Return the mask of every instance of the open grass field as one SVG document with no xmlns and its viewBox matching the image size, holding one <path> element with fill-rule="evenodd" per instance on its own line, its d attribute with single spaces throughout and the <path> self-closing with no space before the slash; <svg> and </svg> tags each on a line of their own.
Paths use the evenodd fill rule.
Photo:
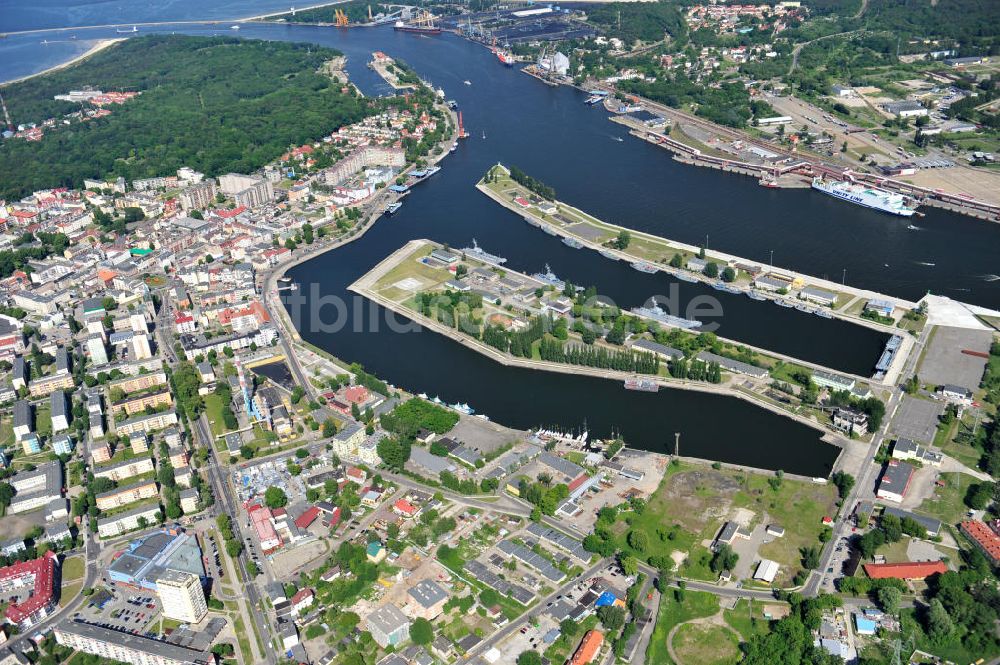
<svg viewBox="0 0 1000 665">
<path fill-rule="evenodd" d="M 64 607 L 76 597 L 81 592 L 83 584 L 82 579 L 81 581 L 72 583 L 72 584 L 65 586 L 60 590 L 60 596 L 58 604 L 60 608 Z"/>
<path fill-rule="evenodd" d="M 213 436 L 218 437 L 227 432 L 222 416 L 225 400 L 220 396 L 212 393 L 204 397 L 205 405 L 205 413 L 208 419 Z"/>
<path fill-rule="evenodd" d="M 661 598 L 656 623 L 648 647 L 645 661 L 647 665 L 675 665 L 668 652 L 667 638 L 674 626 L 701 617 L 708 617 L 718 612 L 719 606 L 717 597 L 707 592 L 683 591 L 681 600 L 676 599 L 676 594 L 666 594 Z"/>
<path fill-rule="evenodd" d="M 738 661 L 740 657 L 739 640 L 733 631 L 717 625 L 688 623 L 681 626 L 675 634 L 672 645 L 676 653 L 683 663 L 697 663 L 701 665 L 729 665 Z"/>
<path fill-rule="evenodd" d="M 62 564 L 61 569 L 61 577 L 63 582 L 75 581 L 81 579 L 84 575 L 84 559 L 80 556 L 74 556 L 66 559 Z"/>
<path fill-rule="evenodd" d="M 446 281 L 451 278 L 450 274 L 443 270 L 431 267 L 420 262 L 420 258 L 427 256 L 433 251 L 434 247 L 430 245 L 424 245 L 405 257 L 377 280 L 371 290 L 381 293 L 385 289 L 393 287 L 399 288 L 399 283 L 405 283 L 409 280 L 415 280 L 420 286 L 411 290 L 415 291 L 426 289 L 430 286 Z"/>
<path fill-rule="evenodd" d="M 678 574 L 697 579 L 714 580 L 717 576 L 707 567 L 711 555 L 707 547 L 726 521 L 741 515 L 752 526 L 763 523 L 780 525 L 786 528 L 785 536 L 760 546 L 759 556 L 777 561 L 783 567 L 776 582 L 780 584 L 790 579 L 799 568 L 799 547 L 817 545 L 823 516 L 835 514 L 836 488 L 831 485 L 823 485 L 784 478 L 776 491 L 769 486 L 768 475 L 749 473 L 683 462 L 669 465 L 664 479 L 641 515 L 630 514 L 631 525 L 619 524 L 619 545 L 629 552 L 626 535 L 629 530 L 646 531 L 652 549 L 667 556 L 676 551 L 687 553 L 687 559 L 678 570 Z"/>
<path fill-rule="evenodd" d="M 964 496 L 970 484 L 979 482 L 969 475 L 958 473 L 941 473 L 939 479 L 945 485 L 935 487 L 932 497 L 924 500 L 919 507 L 921 512 L 937 518 L 946 523 L 954 525 L 962 519 L 968 510 L 964 503 Z"/>
<path fill-rule="evenodd" d="M 744 642 L 756 635 L 763 635 L 770 632 L 770 621 L 763 616 L 763 604 L 758 602 L 753 603 L 751 608 L 748 600 L 741 599 L 733 609 L 727 609 L 723 611 L 723 617 L 727 625 L 737 632 Z"/>
</svg>

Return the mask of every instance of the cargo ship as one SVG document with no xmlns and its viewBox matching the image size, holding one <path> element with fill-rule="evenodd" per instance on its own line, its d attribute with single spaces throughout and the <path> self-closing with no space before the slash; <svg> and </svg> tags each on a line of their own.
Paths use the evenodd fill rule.
<svg viewBox="0 0 1000 665">
<path fill-rule="evenodd" d="M 606 249 L 601 249 L 603 250 L 599 250 L 599 254 L 603 257 L 610 260 L 615 261 L 620 261 L 620 257 L 616 254 L 611 251 Z"/>
<path fill-rule="evenodd" d="M 432 24 L 425 25 L 413 24 L 407 24 L 402 21 L 397 21 L 394 25 L 394 30 L 396 31 L 420 34 L 429 35 L 438 35 L 442 32 L 440 28 Z"/>
<path fill-rule="evenodd" d="M 515 63 L 514 57 L 510 52 L 503 49 L 493 48 L 492 51 L 500 63 L 508 67 L 512 67 Z"/>
<path fill-rule="evenodd" d="M 630 390 L 656 393 L 659 389 L 659 385 L 655 382 L 649 379 L 633 378 L 629 378 L 624 381 L 624 388 Z"/>
<path fill-rule="evenodd" d="M 650 274 L 654 274 L 660 270 L 657 267 L 647 262 L 638 261 L 631 263 L 631 267 L 636 270 L 640 272 Z"/>
<path fill-rule="evenodd" d="M 668 314 L 663 309 L 657 306 L 651 307 L 637 307 L 630 310 L 632 314 L 655 320 L 668 325 L 684 329 L 693 329 L 703 326 L 702 322 Z"/>
<path fill-rule="evenodd" d="M 699 281 L 697 278 L 690 275 L 682 271 L 678 271 L 674 276 L 678 279 L 685 282 L 690 283 L 696 283 Z"/>
<path fill-rule="evenodd" d="M 574 249 L 579 249 L 583 247 L 582 243 L 574 238 L 569 237 L 565 237 L 562 239 L 562 243 L 567 246 Z"/>
<path fill-rule="evenodd" d="M 815 177 L 811 185 L 813 189 L 842 200 L 873 209 L 905 217 L 909 217 L 915 214 L 917 205 L 910 199 L 901 194 L 863 184 L 836 180 L 827 181 L 820 177 Z"/>
<path fill-rule="evenodd" d="M 461 251 L 468 256 L 476 259 L 482 262 L 497 265 L 502 265 L 507 262 L 507 258 L 492 254 L 480 248 L 475 238 L 473 238 L 472 247 L 463 248 Z"/>
</svg>

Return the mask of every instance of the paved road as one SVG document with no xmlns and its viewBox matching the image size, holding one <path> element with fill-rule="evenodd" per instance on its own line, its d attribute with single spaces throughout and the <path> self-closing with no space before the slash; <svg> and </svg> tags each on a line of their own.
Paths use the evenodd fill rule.
<svg viewBox="0 0 1000 665">
<path fill-rule="evenodd" d="M 207 473 L 216 501 L 210 513 L 212 517 L 224 512 L 232 518 L 235 530 L 240 534 L 238 505 L 232 497 L 223 472 L 219 465 L 210 428 L 208 424 L 207 415 L 203 414 L 192 424 L 202 445 L 208 449 L 209 455 L 207 462 L 202 468 Z M 251 618 L 256 626 L 256 631 L 264 643 L 264 657 L 267 664 L 272 665 L 276 662 L 271 645 L 271 634 L 270 625 L 261 609 L 263 607 L 257 586 L 247 571 L 244 557 L 236 557 L 235 561 L 238 570 L 236 583 L 241 583 L 245 592 Z M 162 289 L 161 309 L 157 316 L 155 332 L 162 352 L 170 364 L 175 364 L 179 361 L 174 349 L 170 321 L 171 308 L 167 289 Z M 257 649 L 256 640 L 251 640 L 252 648 Z M 223 543 L 216 543 L 221 547 Z"/>
<path fill-rule="evenodd" d="M 895 386 L 886 405 L 885 415 L 878 431 L 873 436 L 862 462 L 862 467 L 853 474 L 857 478 L 854 486 L 842 505 L 841 512 L 833 528 L 833 537 L 824 547 L 818 571 L 814 571 L 803 590 L 804 595 L 813 595 L 825 590 L 832 591 L 832 579 L 838 575 L 837 569 L 830 575 L 831 585 L 823 588 L 822 581 L 836 551 L 836 547 L 842 538 L 851 536 L 853 532 L 853 520 L 849 517 L 854 507 L 860 501 L 876 501 L 876 483 L 882 467 L 873 461 L 881 444 L 890 439 L 888 429 L 903 396 L 902 390 Z M 926 329 L 911 350 L 899 375 L 899 383 L 903 382 L 913 373 L 916 364 L 930 335 L 930 330 Z"/>
<path fill-rule="evenodd" d="M 219 465 L 206 415 L 202 414 L 195 423 L 200 438 L 210 451 L 209 460 L 203 467 L 207 472 L 216 500 L 216 507 L 222 506 L 224 512 L 232 518 L 234 531 L 242 537 L 241 523 L 238 503 L 233 498 L 223 472 Z M 254 580 L 247 570 L 245 557 L 241 556 L 235 558 L 239 578 L 236 582 L 241 582 L 246 595 L 246 603 L 258 634 L 264 642 L 264 658 L 267 665 L 274 665 L 276 661 L 272 648 L 272 636 L 270 624 L 262 611 L 263 604 L 260 597 L 260 593 Z"/>
</svg>

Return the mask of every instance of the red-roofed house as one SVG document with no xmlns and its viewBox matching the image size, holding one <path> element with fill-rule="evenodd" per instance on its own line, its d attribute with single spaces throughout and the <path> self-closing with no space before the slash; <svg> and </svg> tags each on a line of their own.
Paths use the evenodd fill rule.
<svg viewBox="0 0 1000 665">
<path fill-rule="evenodd" d="M 345 474 L 348 480 L 362 486 L 367 479 L 367 475 L 365 471 L 355 466 L 351 466 L 346 470 Z"/>
<path fill-rule="evenodd" d="M 414 517 L 419 513 L 420 509 L 404 499 L 398 499 L 393 506 L 393 511 L 403 517 L 408 519 Z"/>
<path fill-rule="evenodd" d="M 994 529 L 989 527 L 985 523 L 975 520 L 962 521 L 960 525 L 961 532 L 975 544 L 994 565 L 1000 564 L 1000 537 Z"/>
<path fill-rule="evenodd" d="M 272 522 L 272 515 L 269 509 L 254 504 L 248 509 L 251 520 L 259 541 L 261 549 L 265 554 L 269 553 L 281 546 L 282 542 L 276 531 Z"/>
<path fill-rule="evenodd" d="M 314 592 L 310 589 L 301 589 L 292 597 L 290 606 L 292 615 L 297 615 L 310 606 L 311 606 L 314 600 Z"/>
<path fill-rule="evenodd" d="M 175 327 L 180 334 L 190 333 L 194 333 L 196 329 L 196 323 L 194 317 L 188 313 L 177 310 L 175 313 L 174 320 Z"/>
<path fill-rule="evenodd" d="M 317 518 L 320 512 L 318 508 L 314 506 L 312 506 L 302 513 L 294 522 L 297 527 L 304 530 L 308 528 Z"/>
<path fill-rule="evenodd" d="M 259 301 L 255 301 L 243 308 L 227 308 L 220 313 L 218 318 L 220 325 L 227 326 L 231 326 L 234 332 L 244 332 L 256 330 L 264 323 L 268 322 L 270 319 L 269 315 L 263 306 Z"/>
<path fill-rule="evenodd" d="M 589 477 L 586 473 L 582 473 L 581 475 L 569 483 L 568 488 L 569 492 L 571 493 L 583 484 Z"/>
<path fill-rule="evenodd" d="M 863 568 L 868 576 L 873 579 L 883 579 L 890 578 L 906 580 L 925 579 L 933 574 L 944 573 L 948 570 L 947 565 L 942 561 L 928 562 L 910 562 L 875 564 L 864 564 Z"/>
<path fill-rule="evenodd" d="M 346 388 L 342 392 L 342 397 L 350 404 L 356 404 L 360 407 L 370 399 L 370 393 L 364 386 L 351 386 Z"/>
<path fill-rule="evenodd" d="M 7 595 L 13 591 L 31 587 L 30 596 L 22 602 L 11 601 L 4 614 L 6 620 L 26 630 L 46 617 L 56 606 L 58 595 L 54 582 L 59 558 L 50 550 L 42 557 L 29 561 L 17 563 L 0 569 L 0 591 Z"/>
<path fill-rule="evenodd" d="M 236 217 L 247 210 L 246 206 L 241 205 L 231 209 L 218 209 L 214 211 L 214 214 L 220 218 L 227 219 Z"/>
</svg>

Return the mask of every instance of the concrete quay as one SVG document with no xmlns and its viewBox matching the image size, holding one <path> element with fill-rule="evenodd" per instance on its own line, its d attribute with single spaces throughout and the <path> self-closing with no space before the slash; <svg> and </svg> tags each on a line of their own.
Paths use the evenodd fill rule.
<svg viewBox="0 0 1000 665">
<path fill-rule="evenodd" d="M 564 227 L 553 223 L 538 213 L 536 208 L 522 208 L 501 196 L 481 181 L 476 185 L 477 189 L 498 203 L 522 217 L 529 217 L 542 226 L 552 231 L 559 237 L 575 239 L 585 247 L 597 251 L 609 252 L 625 261 L 651 263 L 668 275 L 683 271 L 687 275 L 709 286 L 717 281 L 694 272 L 675 269 L 660 262 L 635 255 L 627 250 L 612 250 L 584 236 L 576 234 Z M 785 269 L 776 269 L 772 266 L 769 271 L 794 279 L 800 279 L 807 284 L 851 296 L 851 300 L 841 307 L 842 310 L 857 299 L 887 299 L 904 309 L 915 309 L 917 304 L 868 290 L 850 287 Z M 584 212 L 560 201 L 552 201 L 555 205 L 594 226 L 614 234 L 625 230 L 634 238 L 638 238 L 662 245 L 665 249 L 697 254 L 701 248 L 599 220 Z M 891 335 L 899 335 L 903 341 L 896 358 L 906 357 L 912 349 L 914 338 L 903 330 L 834 310 L 828 310 L 832 316 Z M 744 345 L 761 353 L 815 369 L 842 375 L 846 374 L 812 363 L 740 342 L 724 340 Z M 870 377 L 852 376 L 864 382 L 892 386 L 899 380 L 900 363 L 895 360 L 881 381 L 877 381 Z M 713 250 L 705 256 L 723 263 L 760 264 L 744 258 Z M 746 294 L 754 290 L 748 287 L 739 289 Z"/>
</svg>

